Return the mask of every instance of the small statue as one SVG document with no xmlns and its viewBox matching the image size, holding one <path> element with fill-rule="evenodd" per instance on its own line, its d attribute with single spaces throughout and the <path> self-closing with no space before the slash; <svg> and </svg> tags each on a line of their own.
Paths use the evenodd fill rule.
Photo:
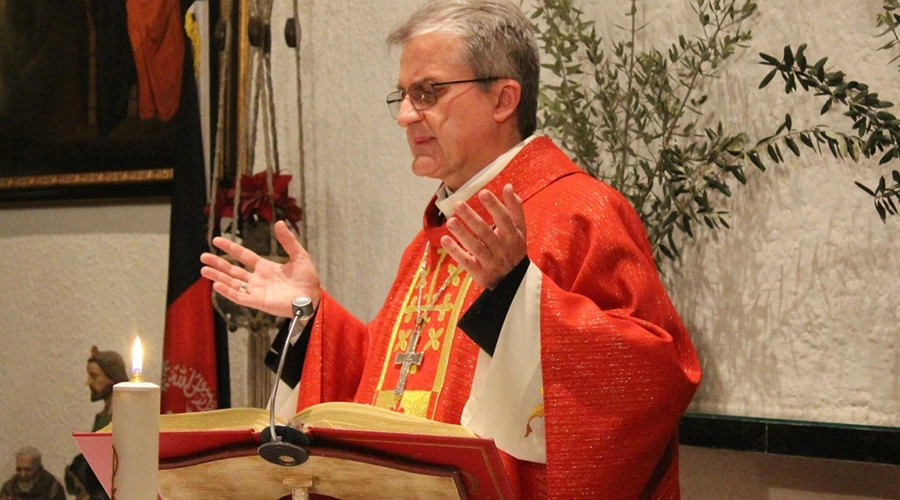
<svg viewBox="0 0 900 500">
<path fill-rule="evenodd" d="M 25 446 L 16 452 L 16 472 L 14 476 L 4 483 L 0 492 L 0 500 L 36 499 L 57 500 L 65 500 L 66 497 L 62 485 L 54 476 L 43 468 L 42 464 L 41 453 L 38 449 L 31 446 Z"/>
<path fill-rule="evenodd" d="M 96 414 L 91 431 L 95 432 L 109 424 L 112 419 L 112 398 L 113 386 L 117 383 L 127 381 L 128 377 L 123 357 L 115 351 L 99 351 L 96 346 L 92 346 L 91 355 L 87 362 L 87 376 L 86 385 L 90 388 L 91 402 L 103 400 L 104 406 L 102 410 Z M 82 453 L 75 457 L 70 465 L 66 467 L 66 491 L 71 495 L 75 495 L 77 500 L 107 500 L 108 496 L 87 462 Z"/>
</svg>

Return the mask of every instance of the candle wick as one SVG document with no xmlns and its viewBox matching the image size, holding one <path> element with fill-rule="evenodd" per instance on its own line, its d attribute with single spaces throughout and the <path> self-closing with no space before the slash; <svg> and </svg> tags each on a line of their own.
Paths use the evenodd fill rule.
<svg viewBox="0 0 900 500">
<path fill-rule="evenodd" d="M 134 372 L 132 377 L 130 381 L 133 382 L 143 382 L 143 378 L 142 377 L 141 372 Z"/>
</svg>

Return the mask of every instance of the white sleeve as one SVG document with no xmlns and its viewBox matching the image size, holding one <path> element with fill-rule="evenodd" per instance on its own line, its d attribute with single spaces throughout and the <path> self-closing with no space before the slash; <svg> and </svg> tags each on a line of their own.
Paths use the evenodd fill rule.
<svg viewBox="0 0 900 500">
<path fill-rule="evenodd" d="M 461 424 L 482 437 L 492 438 L 499 449 L 521 460 L 542 463 L 546 463 L 546 448 L 543 409 L 540 337 L 540 306 L 542 273 L 532 262 L 514 297 L 501 330 L 493 357 L 480 350 L 470 395 L 462 414 Z"/>
</svg>

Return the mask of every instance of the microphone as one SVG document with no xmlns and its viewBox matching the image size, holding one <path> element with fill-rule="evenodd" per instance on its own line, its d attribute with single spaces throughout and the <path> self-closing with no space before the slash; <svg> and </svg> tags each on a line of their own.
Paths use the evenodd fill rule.
<svg viewBox="0 0 900 500">
<path fill-rule="evenodd" d="M 275 404 L 277 391 L 291 339 L 300 333 L 308 320 L 312 317 L 314 311 L 310 297 L 296 297 L 292 302 L 293 317 L 280 355 L 275 380 L 269 400 L 269 427 L 263 430 L 261 437 L 262 444 L 258 449 L 258 454 L 267 461 L 281 466 L 295 466 L 304 463 L 308 458 L 308 452 L 301 446 L 310 446 L 310 439 L 301 431 L 289 426 L 275 425 Z"/>
</svg>

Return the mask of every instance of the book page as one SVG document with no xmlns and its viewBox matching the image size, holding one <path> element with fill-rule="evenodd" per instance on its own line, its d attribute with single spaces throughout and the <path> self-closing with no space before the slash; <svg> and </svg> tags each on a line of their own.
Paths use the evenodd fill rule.
<svg viewBox="0 0 900 500">
<path fill-rule="evenodd" d="M 159 431 L 195 431 L 218 430 L 251 429 L 257 433 L 269 425 L 269 414 L 266 409 L 243 407 L 193 413 L 171 414 L 164 414 L 159 416 Z M 103 433 L 112 431 L 113 422 L 97 431 Z M 276 418 L 276 424 L 283 424 L 284 422 Z"/>
<path fill-rule="evenodd" d="M 412 416 L 373 406 L 346 402 L 327 402 L 311 406 L 298 413 L 289 423 L 292 427 L 301 428 L 305 426 L 325 428 L 366 430 L 424 434 L 443 436 L 476 437 L 470 430 L 460 425 L 449 424 Z"/>
</svg>

